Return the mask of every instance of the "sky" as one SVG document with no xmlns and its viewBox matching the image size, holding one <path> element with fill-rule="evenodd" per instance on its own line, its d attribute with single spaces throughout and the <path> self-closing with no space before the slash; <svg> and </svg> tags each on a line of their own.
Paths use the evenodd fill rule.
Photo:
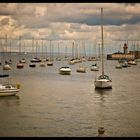
<svg viewBox="0 0 140 140">
<path fill-rule="evenodd" d="M 91 48 L 96 46 L 97 47 L 101 41 L 101 6 L 103 9 L 103 16 L 104 38 L 104 46 L 107 52 L 114 52 L 119 50 L 122 51 L 123 44 L 128 41 L 129 49 L 133 49 L 132 45 L 133 46 L 139 46 L 140 34 L 140 4 L 138 3 L 129 4 L 123 3 L 0 3 L 0 31 L 1 45 L 3 49 L 11 43 L 11 47 L 13 51 L 18 51 L 19 39 L 19 35 L 21 38 L 21 43 L 23 47 L 24 45 L 24 50 L 28 51 L 32 51 L 32 39 L 34 38 L 34 42 L 37 46 L 41 46 L 41 39 L 43 39 L 44 46 L 49 46 L 49 40 L 52 40 L 54 48 L 57 52 L 58 41 L 61 50 L 65 50 L 65 46 L 71 48 L 73 42 L 81 45 L 83 40 L 88 51 L 91 51 Z M 6 37 L 7 35 L 7 45 L 3 45 L 5 44 Z M 6 50 L 7 52 L 10 47 L 7 47 Z"/>
</svg>

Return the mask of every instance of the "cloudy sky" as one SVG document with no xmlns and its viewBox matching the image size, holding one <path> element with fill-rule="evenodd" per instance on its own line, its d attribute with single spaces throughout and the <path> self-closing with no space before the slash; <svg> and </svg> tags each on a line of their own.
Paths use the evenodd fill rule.
<svg viewBox="0 0 140 140">
<path fill-rule="evenodd" d="M 104 10 L 103 25 L 104 23 L 104 41 L 107 51 L 117 51 L 124 42 L 129 41 L 130 47 L 132 43 L 139 44 L 140 36 L 140 4 L 134 3 L 136 4 L 114 3 L 0 3 L 0 36 L 1 40 L 7 35 L 8 40 L 12 40 L 12 44 L 13 50 L 17 49 L 16 45 L 18 44 L 18 40 L 19 36 L 25 41 L 28 51 L 31 47 L 31 42 L 32 38 L 38 39 L 55 40 L 55 42 L 60 41 L 65 42 L 65 46 L 69 42 L 68 46 L 71 46 L 73 40 L 75 41 L 80 40 L 84 40 L 87 47 L 95 45 L 95 41 L 98 45 L 101 39 L 101 6 Z M 40 41 L 37 42 L 40 44 Z"/>
</svg>

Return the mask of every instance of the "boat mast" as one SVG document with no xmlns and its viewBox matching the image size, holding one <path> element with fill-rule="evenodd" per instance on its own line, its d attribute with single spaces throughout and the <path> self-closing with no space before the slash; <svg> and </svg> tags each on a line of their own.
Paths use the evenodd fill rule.
<svg viewBox="0 0 140 140">
<path fill-rule="evenodd" d="M 36 42 L 36 59 L 37 57 L 37 51 L 38 43 L 38 39 Z"/>
<path fill-rule="evenodd" d="M 51 54 L 51 39 L 50 41 L 50 62 L 52 57 Z"/>
<path fill-rule="evenodd" d="M 43 43 L 43 38 L 42 41 L 42 60 L 43 58 L 43 48 L 44 44 Z"/>
<path fill-rule="evenodd" d="M 58 42 L 58 58 L 60 58 L 60 51 L 59 44 L 59 40 Z"/>
<path fill-rule="evenodd" d="M 67 58 L 67 45 L 66 43 L 65 50 L 65 58 Z"/>
<path fill-rule="evenodd" d="M 101 8 L 101 38 L 102 52 L 102 75 L 104 75 L 104 59 L 103 56 L 104 58 L 103 53 L 103 46 L 104 48 L 103 39 L 103 8 Z"/>
<path fill-rule="evenodd" d="M 33 58 L 34 55 L 34 51 L 33 53 L 34 49 L 33 46 L 34 48 L 34 37 L 32 37 L 32 53 L 31 54 Z"/>
<path fill-rule="evenodd" d="M 21 36 L 19 36 L 19 54 L 21 54 Z"/>
<path fill-rule="evenodd" d="M 74 41 L 72 44 L 72 59 L 74 59 Z"/>
</svg>

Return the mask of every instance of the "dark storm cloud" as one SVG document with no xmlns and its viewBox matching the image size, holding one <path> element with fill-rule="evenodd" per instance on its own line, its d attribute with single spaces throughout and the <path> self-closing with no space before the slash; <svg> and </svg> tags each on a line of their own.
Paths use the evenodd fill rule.
<svg viewBox="0 0 140 140">
<path fill-rule="evenodd" d="M 71 23 L 86 24 L 92 26 L 100 25 L 101 23 L 101 18 L 99 17 L 94 16 L 96 17 L 94 17 L 90 16 L 92 17 L 87 17 L 79 19 L 73 18 L 72 17 L 70 18 L 65 19 L 67 18 L 61 18 L 60 20 L 60 17 L 58 21 L 57 19 L 51 20 L 54 22 L 58 22 L 56 21 L 63 22 Z M 116 18 L 115 16 L 110 18 L 108 17 L 109 18 L 104 18 L 103 20 L 103 24 L 106 25 L 114 25 L 119 26 L 125 24 L 130 24 L 130 25 L 139 23 L 140 21 L 140 16 L 136 15 L 137 16 L 132 16 L 131 18 L 127 19 L 128 18 L 120 19 Z"/>
<path fill-rule="evenodd" d="M 125 24 L 130 24 L 130 25 L 139 23 L 140 21 L 140 17 L 138 16 L 134 16 L 130 19 L 120 19 L 122 20 L 114 18 L 112 19 L 104 19 L 103 24 L 106 25 L 114 25 L 119 26 Z M 91 26 L 92 25 L 100 25 L 101 23 L 101 19 L 99 18 L 95 18 L 97 19 L 89 19 L 81 20 L 80 23 L 83 23 Z"/>
</svg>

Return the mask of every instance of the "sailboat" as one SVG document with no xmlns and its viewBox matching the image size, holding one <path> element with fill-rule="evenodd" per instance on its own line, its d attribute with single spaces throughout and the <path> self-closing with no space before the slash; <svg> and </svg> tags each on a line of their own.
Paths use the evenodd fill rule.
<svg viewBox="0 0 140 140">
<path fill-rule="evenodd" d="M 95 64 L 92 64 L 90 70 L 93 71 L 99 71 L 99 65 L 98 67 L 97 62 L 96 49 L 96 43 L 95 45 L 95 57 L 96 61 L 95 59 Z"/>
<path fill-rule="evenodd" d="M 65 53 L 64 60 L 67 61 L 69 60 L 67 52 L 67 49 L 68 47 L 66 43 L 65 48 Z"/>
<path fill-rule="evenodd" d="M 51 39 L 50 41 L 50 57 L 47 63 L 48 66 L 53 66 L 53 57 L 52 59 L 53 55 L 52 53 L 53 53 L 52 47 L 53 47 L 51 44 Z"/>
<path fill-rule="evenodd" d="M 12 69 L 8 62 L 9 61 L 5 61 L 5 64 L 3 66 L 3 70 L 11 70 Z M 5 56 L 7 53 L 7 34 L 5 40 L 5 45 L 6 53 L 5 53 L 2 43 L 1 44 L 3 51 L 4 57 L 7 57 Z"/>
<path fill-rule="evenodd" d="M 74 55 L 74 41 L 72 44 L 72 60 L 71 58 L 68 62 L 69 65 L 74 65 L 76 62 Z"/>
<path fill-rule="evenodd" d="M 29 61 L 31 62 L 29 65 L 29 67 L 35 68 L 36 66 L 36 65 L 33 61 Z M 34 52 L 33 53 L 34 42 L 34 38 L 32 38 L 32 55 Z"/>
<path fill-rule="evenodd" d="M 47 60 L 43 58 L 43 45 L 44 47 L 43 42 L 43 38 L 42 40 L 42 57 L 40 65 L 40 67 L 45 67 L 46 66 L 44 62 Z"/>
<path fill-rule="evenodd" d="M 58 43 L 58 56 L 56 57 L 56 61 L 61 61 L 60 53 L 59 42 Z"/>
<path fill-rule="evenodd" d="M 133 65 L 137 65 L 137 62 L 135 61 L 135 44 L 132 44 L 132 47 L 134 47 L 133 51 L 132 49 L 133 58 L 127 62 L 129 63 L 127 64 Z"/>
<path fill-rule="evenodd" d="M 9 54 L 11 58 L 11 41 L 10 39 L 10 43 L 9 46 L 10 44 L 10 49 L 8 50 L 10 50 Z M 8 64 L 12 65 L 10 64 L 12 64 L 12 60 L 10 59 L 9 58 Z"/>
<path fill-rule="evenodd" d="M 136 62 L 140 62 L 139 56 L 137 56 L 136 61 Z M 139 52 L 139 44 L 137 44 L 137 52 Z"/>
<path fill-rule="evenodd" d="M 22 63 L 26 63 L 26 62 L 25 58 L 23 58 L 18 62 Z M 25 39 L 24 42 L 24 56 L 26 54 L 25 49 Z"/>
<path fill-rule="evenodd" d="M 102 88 L 100 89 L 108 88 L 112 88 L 112 81 L 109 76 L 104 73 L 104 67 L 103 52 L 103 46 L 104 48 L 103 39 L 103 24 L 101 24 L 101 32 L 102 46 L 102 62 L 101 60 L 102 64 L 102 73 L 96 80 L 95 78 L 94 85 L 95 83 L 95 88 Z M 101 20 L 103 20 L 103 8 L 101 8 Z"/>
<path fill-rule="evenodd" d="M 86 73 L 86 69 L 83 65 L 83 64 L 79 64 L 79 67 L 75 70 L 78 72 L 82 73 Z M 80 61 L 79 50 L 79 46 L 77 46 L 78 48 L 77 49 L 78 57 L 77 57 Z M 80 62 L 82 63 L 82 61 Z"/>
<path fill-rule="evenodd" d="M 39 59 L 41 58 L 37 57 L 37 53 L 38 43 L 38 39 L 36 42 L 36 50 L 35 55 L 36 55 L 32 60 L 31 58 L 30 62 L 38 63 L 42 61 Z"/>
<path fill-rule="evenodd" d="M 24 67 L 23 62 L 22 64 L 20 59 L 18 65 L 17 63 L 17 68 L 20 69 L 22 69 Z M 19 56 L 21 53 L 21 37 L 19 37 Z"/>
<path fill-rule="evenodd" d="M 82 45 L 84 53 L 81 59 L 83 61 L 81 62 L 86 62 L 86 54 L 85 45 L 85 41 L 84 43 L 82 39 Z"/>
</svg>

